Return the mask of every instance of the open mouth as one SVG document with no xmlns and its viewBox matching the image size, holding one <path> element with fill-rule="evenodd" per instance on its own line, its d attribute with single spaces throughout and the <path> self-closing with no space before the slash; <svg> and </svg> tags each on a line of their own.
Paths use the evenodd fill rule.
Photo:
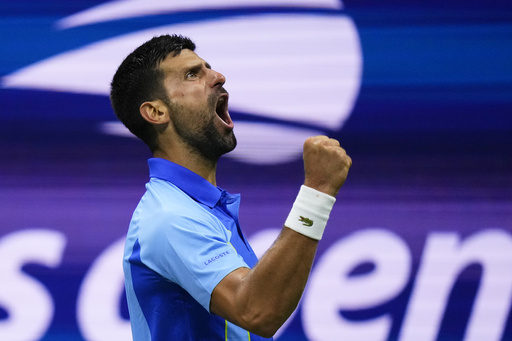
<svg viewBox="0 0 512 341">
<path fill-rule="evenodd" d="M 232 127 L 233 123 L 230 117 L 228 110 L 228 97 L 229 97 L 227 93 L 222 93 L 224 94 L 221 94 L 217 101 L 216 110 L 216 112 L 218 116 L 227 126 Z"/>
</svg>

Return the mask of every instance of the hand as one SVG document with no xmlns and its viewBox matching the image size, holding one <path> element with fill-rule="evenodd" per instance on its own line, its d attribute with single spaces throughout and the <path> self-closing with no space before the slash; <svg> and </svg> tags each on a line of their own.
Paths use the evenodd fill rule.
<svg viewBox="0 0 512 341">
<path fill-rule="evenodd" d="M 339 190 L 344 183 L 347 177 L 349 169 L 352 164 L 351 158 L 347 155 L 345 150 L 341 147 L 339 142 L 326 136 L 315 136 L 307 139 L 304 144 L 303 156 L 305 172 L 305 178 L 304 185 L 312 188 L 332 196 L 336 196 Z"/>
</svg>

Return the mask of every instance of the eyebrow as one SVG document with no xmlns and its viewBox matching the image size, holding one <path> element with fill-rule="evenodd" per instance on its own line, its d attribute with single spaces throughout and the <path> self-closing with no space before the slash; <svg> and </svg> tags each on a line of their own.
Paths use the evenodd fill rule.
<svg viewBox="0 0 512 341">
<path fill-rule="evenodd" d="M 204 65 L 202 62 L 198 62 L 200 63 L 193 64 L 185 67 L 186 72 L 191 71 L 198 71 L 202 68 L 203 64 L 207 69 L 211 69 L 211 65 L 207 62 L 204 62 Z"/>
</svg>

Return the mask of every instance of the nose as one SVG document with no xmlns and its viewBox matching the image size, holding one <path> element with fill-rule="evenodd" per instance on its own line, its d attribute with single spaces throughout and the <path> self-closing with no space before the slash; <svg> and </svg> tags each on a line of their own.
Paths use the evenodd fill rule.
<svg viewBox="0 0 512 341">
<path fill-rule="evenodd" d="M 211 70 L 213 76 L 212 79 L 212 87 L 218 86 L 222 86 L 225 84 L 226 80 L 225 76 L 219 72 L 215 71 L 216 70 Z"/>
</svg>

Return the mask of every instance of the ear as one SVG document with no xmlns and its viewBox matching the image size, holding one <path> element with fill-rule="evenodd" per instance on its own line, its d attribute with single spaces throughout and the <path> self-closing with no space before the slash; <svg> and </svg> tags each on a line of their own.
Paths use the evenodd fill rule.
<svg viewBox="0 0 512 341">
<path fill-rule="evenodd" d="M 156 125 L 165 123 L 169 122 L 169 110 L 167 106 L 163 101 L 159 100 L 151 101 L 142 103 L 139 109 L 141 116 L 147 121 L 152 124 L 156 124 Z"/>
</svg>

